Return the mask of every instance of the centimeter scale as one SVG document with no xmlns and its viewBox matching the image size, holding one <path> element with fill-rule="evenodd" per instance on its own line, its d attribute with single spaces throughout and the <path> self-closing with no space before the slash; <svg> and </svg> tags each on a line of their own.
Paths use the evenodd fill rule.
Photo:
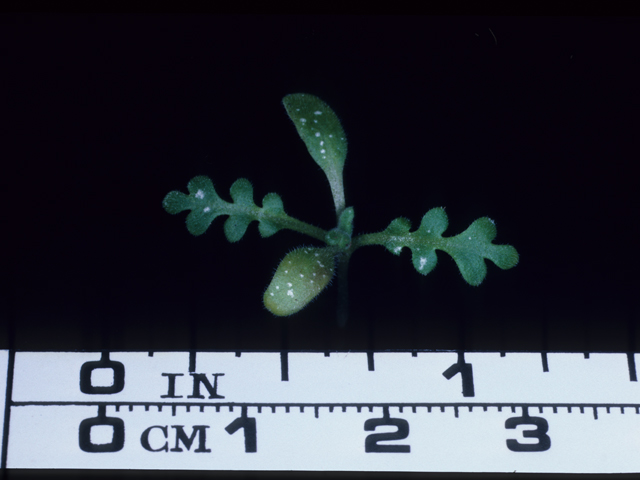
<svg viewBox="0 0 640 480">
<path fill-rule="evenodd" d="M 247 352 L 50 352 L 0 351 L 0 388 L 4 388 L 3 402 L 2 469 L 70 469 L 275 470 L 591 473 L 640 472 L 640 386 L 637 381 L 634 353 L 544 353 L 415 351 Z"/>
</svg>

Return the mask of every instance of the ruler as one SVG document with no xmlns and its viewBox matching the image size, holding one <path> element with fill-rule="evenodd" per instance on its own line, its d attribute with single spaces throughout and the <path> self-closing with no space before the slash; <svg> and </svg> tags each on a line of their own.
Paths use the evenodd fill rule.
<svg viewBox="0 0 640 480">
<path fill-rule="evenodd" d="M 292 352 L 266 351 L 144 352 L 54 352 L 0 351 L 2 433 L 2 469 L 111 469 L 180 470 L 486 472 L 587 473 L 640 473 L 640 387 L 637 381 L 635 353 L 546 353 L 419 351 L 371 351 Z"/>
</svg>

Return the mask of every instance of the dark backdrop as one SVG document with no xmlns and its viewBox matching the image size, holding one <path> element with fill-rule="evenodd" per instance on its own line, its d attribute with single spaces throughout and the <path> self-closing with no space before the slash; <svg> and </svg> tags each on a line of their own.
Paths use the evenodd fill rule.
<svg viewBox="0 0 640 480">
<path fill-rule="evenodd" d="M 638 311 L 638 154 L 640 62 L 637 19 L 597 18 L 301 16 L 107 15 L 16 15 L 0 17 L 2 197 L 0 272 L 0 348 L 38 349 L 374 349 L 636 350 Z M 349 141 L 345 178 L 347 204 L 355 207 L 356 232 L 382 231 L 394 217 L 407 216 L 416 227 L 427 209 L 444 205 L 451 221 L 447 234 L 457 234 L 482 215 L 497 221 L 497 243 L 512 243 L 522 256 L 518 267 L 503 272 L 490 263 L 487 279 L 479 288 L 465 284 L 451 258 L 440 252 L 438 267 L 425 278 L 414 272 L 407 249 L 397 258 L 381 247 L 364 247 L 353 256 L 350 271 L 350 321 L 344 330 L 335 326 L 336 285 L 299 314 L 280 320 L 265 310 L 260 299 L 280 259 L 295 246 L 315 242 L 289 230 L 261 240 L 254 222 L 240 243 L 227 243 L 218 218 L 203 237 L 191 237 L 184 225 L 184 215 L 169 216 L 160 201 L 170 190 L 183 190 L 194 175 L 209 175 L 223 199 L 237 177 L 253 181 L 256 202 L 271 190 L 281 194 L 288 214 L 327 229 L 334 226 L 333 205 L 326 178 L 308 155 L 281 103 L 283 95 L 309 92 L 323 98 L 340 116 Z"/>
</svg>

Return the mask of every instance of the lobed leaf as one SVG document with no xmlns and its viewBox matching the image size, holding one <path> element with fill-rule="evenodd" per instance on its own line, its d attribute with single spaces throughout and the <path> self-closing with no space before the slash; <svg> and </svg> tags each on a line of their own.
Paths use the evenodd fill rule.
<svg viewBox="0 0 640 480">
<path fill-rule="evenodd" d="M 193 235 L 200 235 L 205 232 L 211 223 L 215 218 L 224 213 L 217 206 L 224 203 L 217 194 L 210 179 L 204 176 L 196 176 L 189 182 L 187 188 L 190 194 L 188 195 L 178 191 L 173 191 L 166 195 L 163 201 L 163 206 L 168 213 L 172 214 L 176 214 L 186 210 L 191 210 L 186 220 L 187 228 Z"/>
<path fill-rule="evenodd" d="M 268 193 L 263 199 L 262 203 L 263 205 L 263 211 L 274 217 L 281 217 L 286 215 L 284 209 L 283 203 L 279 195 L 275 193 Z M 281 229 L 273 222 L 269 221 L 267 217 L 261 219 L 258 229 L 261 235 L 264 238 L 271 236 Z"/>
<path fill-rule="evenodd" d="M 421 274 L 426 275 L 435 268 L 437 261 L 436 249 L 443 250 L 453 257 L 464 279 L 471 285 L 479 285 L 485 277 L 487 271 L 484 259 L 489 259 L 502 269 L 509 269 L 518 263 L 518 254 L 515 248 L 509 245 L 495 245 L 491 243 L 497 232 L 494 222 L 485 216 L 473 222 L 464 232 L 452 237 L 441 237 L 448 225 L 448 220 L 443 208 L 434 208 L 427 212 L 423 217 L 419 228 L 414 232 L 410 232 L 411 224 L 406 218 L 400 218 L 393 220 L 386 230 L 382 232 L 382 244 L 394 254 L 399 255 L 403 247 L 411 248 L 414 268 Z"/>
<path fill-rule="evenodd" d="M 197 236 L 205 232 L 216 217 L 223 215 L 229 215 L 224 224 L 225 237 L 231 242 L 239 241 L 244 235 L 250 223 L 255 220 L 259 221 L 259 232 L 264 238 L 272 235 L 282 228 L 276 220 L 286 216 L 281 198 L 276 193 L 269 193 L 264 197 L 262 209 L 255 204 L 253 198 L 253 189 L 250 182 L 243 178 L 237 180 L 230 188 L 230 192 L 233 202 L 226 202 L 219 197 L 210 179 L 205 176 L 196 176 L 188 184 L 188 195 L 178 191 L 173 191 L 166 195 L 163 201 L 163 206 L 168 213 L 176 214 L 186 210 L 191 210 L 186 219 L 187 228 L 190 233 Z"/>
</svg>

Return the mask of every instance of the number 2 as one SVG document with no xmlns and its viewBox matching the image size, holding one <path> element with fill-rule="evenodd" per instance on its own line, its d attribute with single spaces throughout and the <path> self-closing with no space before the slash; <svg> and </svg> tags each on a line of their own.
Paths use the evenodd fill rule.
<svg viewBox="0 0 640 480">
<path fill-rule="evenodd" d="M 399 453 L 410 453 L 410 445 L 396 445 L 378 444 L 379 441 L 396 440 L 401 440 L 407 438 L 409 434 L 409 424 L 405 419 L 397 418 L 390 418 L 388 407 L 383 407 L 383 418 L 366 419 L 364 426 L 365 431 L 375 431 L 376 427 L 381 426 L 394 426 L 398 428 L 395 432 L 381 433 L 376 433 L 368 435 L 365 440 L 365 452 L 370 453 L 374 452 L 378 453 L 382 452 Z"/>
</svg>

